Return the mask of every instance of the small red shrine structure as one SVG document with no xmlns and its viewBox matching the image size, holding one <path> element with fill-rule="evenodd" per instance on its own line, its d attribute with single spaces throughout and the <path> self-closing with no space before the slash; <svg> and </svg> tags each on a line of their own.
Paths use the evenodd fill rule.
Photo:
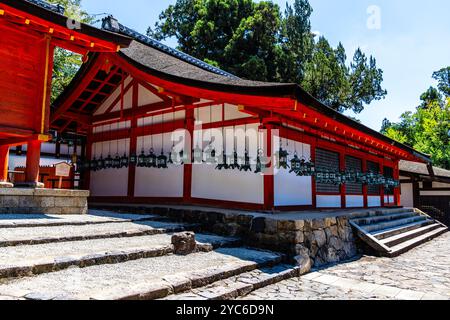
<svg viewBox="0 0 450 320">
<path fill-rule="evenodd" d="M 31 187 L 42 186 L 38 181 L 41 144 L 51 139 L 49 133 L 50 103 L 54 47 L 60 47 L 86 56 L 91 52 L 114 53 L 131 43 L 129 38 L 73 21 L 64 16 L 64 8 L 52 5 L 40 0 L 0 0 L 0 137 L 0 186 L 12 186 L 7 183 L 9 150 L 11 146 L 27 145 L 27 161 L 23 186 Z"/>
</svg>

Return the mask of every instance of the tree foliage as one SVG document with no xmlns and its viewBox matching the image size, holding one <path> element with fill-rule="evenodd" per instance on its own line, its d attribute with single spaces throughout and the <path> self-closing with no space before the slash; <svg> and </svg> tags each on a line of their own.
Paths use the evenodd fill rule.
<svg viewBox="0 0 450 320">
<path fill-rule="evenodd" d="M 262 1 L 257 3 L 252 0 L 178 0 L 175 4 L 170 6 L 160 14 L 159 19 L 154 28 L 148 28 L 148 35 L 160 40 L 175 37 L 180 50 L 212 64 L 243 78 L 254 80 L 298 83 L 314 96 L 329 106 L 341 112 L 349 110 L 359 113 L 372 101 L 384 98 L 387 93 L 382 87 L 383 71 L 377 67 L 374 57 L 368 57 L 359 49 L 354 53 L 353 60 L 349 62 L 344 48 L 341 43 L 334 49 L 324 36 L 318 38 L 312 33 L 310 20 L 313 9 L 307 0 L 295 0 L 292 6 L 287 4 L 283 14 L 278 6 L 269 1 Z"/>
<path fill-rule="evenodd" d="M 53 102 L 64 90 L 71 81 L 82 63 L 82 60 L 80 55 L 74 53 L 58 47 L 55 49 L 54 60 L 52 90 L 51 101 Z M 92 17 L 87 13 L 81 9 L 81 0 L 46 0 L 51 3 L 62 5 L 65 9 L 65 15 L 78 21 L 88 23 L 92 21 Z"/>
<path fill-rule="evenodd" d="M 431 86 L 421 97 L 422 103 L 418 107 L 416 112 L 407 112 L 402 115 L 398 123 L 391 123 L 388 119 L 383 120 L 382 133 L 398 141 L 409 145 L 418 150 L 431 155 L 434 164 L 450 170 L 450 97 L 443 98 L 446 94 L 446 88 L 442 85 L 446 81 L 440 81 L 439 90 Z M 432 76 L 435 78 L 436 73 Z"/>
</svg>

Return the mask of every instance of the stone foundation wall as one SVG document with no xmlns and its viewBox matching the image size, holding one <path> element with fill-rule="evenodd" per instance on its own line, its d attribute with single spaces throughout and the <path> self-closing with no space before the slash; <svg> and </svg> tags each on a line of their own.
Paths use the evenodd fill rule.
<svg viewBox="0 0 450 320">
<path fill-rule="evenodd" d="M 88 208 L 87 198 L 89 197 L 89 191 L 73 190 L 32 189 L 8 188 L 10 189 L 0 189 L 0 214 L 87 214 Z"/>
<path fill-rule="evenodd" d="M 311 259 L 305 263 L 318 267 L 327 264 L 347 260 L 358 254 L 355 238 L 347 217 L 342 217 L 313 220 L 280 220 L 271 215 L 244 213 L 239 214 L 235 211 L 230 211 L 217 209 L 201 210 L 172 207 L 128 207 L 123 211 L 139 213 L 150 213 L 168 217 L 175 220 L 201 224 L 202 231 L 211 232 L 221 235 L 241 237 L 248 246 L 282 252 L 297 260 L 300 265 L 305 264 L 298 260 Z M 116 210 L 122 210 L 116 206 L 95 205 L 95 207 Z"/>
</svg>

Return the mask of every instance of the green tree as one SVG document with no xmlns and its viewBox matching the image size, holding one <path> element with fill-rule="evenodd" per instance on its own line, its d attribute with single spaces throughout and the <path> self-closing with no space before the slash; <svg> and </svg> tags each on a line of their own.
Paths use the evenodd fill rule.
<svg viewBox="0 0 450 320">
<path fill-rule="evenodd" d="M 422 103 L 417 108 L 416 112 L 407 112 L 402 115 L 398 123 L 392 123 L 386 119 L 384 120 L 381 132 L 389 137 L 398 141 L 409 145 L 418 150 L 431 155 L 435 165 L 450 169 L 450 139 L 448 135 L 450 131 L 450 98 L 443 99 L 443 95 L 446 89 L 440 85 L 441 92 L 431 86 L 421 97 Z"/>
<path fill-rule="evenodd" d="M 82 63 L 82 56 L 58 47 L 55 49 L 54 60 L 51 101 L 53 102 L 64 90 L 74 77 Z M 92 17 L 86 12 L 81 9 L 81 0 L 48 0 L 48 2 L 64 6 L 65 10 L 65 15 L 80 22 L 89 23 L 93 21 Z"/>
<path fill-rule="evenodd" d="M 382 99 L 387 93 L 381 86 L 383 79 L 383 71 L 376 66 L 376 60 L 372 57 L 367 58 L 361 50 L 356 51 L 352 62 L 348 64 L 345 50 L 341 43 L 334 49 L 323 36 L 316 41 L 312 33 L 310 20 L 313 10 L 308 0 L 295 0 L 293 5 L 287 5 L 283 16 L 278 6 L 269 1 L 263 1 L 256 3 L 252 0 L 178 0 L 175 4 L 163 11 L 154 29 L 148 28 L 148 35 L 160 40 L 174 36 L 178 41 L 178 49 L 243 78 L 254 80 L 298 83 L 314 96 L 329 106 L 341 112 L 349 109 L 359 114 L 372 101 Z"/>
<path fill-rule="evenodd" d="M 442 93 L 448 97 L 450 97 L 450 66 L 449 66 L 433 73 L 433 79 L 437 80 L 438 82 L 438 88 Z"/>
</svg>

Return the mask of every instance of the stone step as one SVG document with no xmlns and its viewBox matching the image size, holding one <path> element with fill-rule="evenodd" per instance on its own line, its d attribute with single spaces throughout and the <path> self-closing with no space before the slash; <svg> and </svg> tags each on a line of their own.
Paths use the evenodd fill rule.
<svg viewBox="0 0 450 320">
<path fill-rule="evenodd" d="M 85 267 L 94 265 L 119 263 L 132 260 L 161 256 L 173 253 L 173 247 L 171 243 L 171 235 L 167 234 L 127 238 L 126 239 L 118 238 L 68 242 L 61 242 L 46 244 L 11 247 L 0 248 L 0 278 L 4 278 L 28 276 L 57 271 L 66 269 L 72 266 Z M 229 247 L 241 244 L 238 238 L 228 238 L 205 234 L 196 234 L 199 250 L 206 252 L 223 247 Z"/>
<path fill-rule="evenodd" d="M 401 209 L 393 209 L 377 210 L 373 210 L 358 212 L 352 214 L 352 220 L 365 218 L 382 216 L 395 214 L 408 213 L 413 213 L 414 211 L 413 209 L 405 208 Z"/>
<path fill-rule="evenodd" d="M 396 246 L 392 247 L 390 253 L 389 251 L 389 256 L 392 257 L 396 257 L 414 248 L 435 238 L 449 231 L 447 227 L 441 227 L 425 234 L 402 243 Z"/>
<path fill-rule="evenodd" d="M 442 225 L 435 223 L 434 223 L 427 226 L 412 230 L 384 239 L 380 242 L 389 247 L 393 247 L 402 243 L 418 237 L 425 234 L 442 227 Z"/>
<path fill-rule="evenodd" d="M 417 214 L 413 212 L 407 212 L 403 213 L 397 213 L 388 215 L 384 215 L 368 217 L 363 218 L 353 219 L 352 222 L 354 222 L 359 225 L 363 227 L 366 225 L 374 224 L 387 221 L 391 221 L 403 219 L 411 217 L 417 216 Z"/>
<path fill-rule="evenodd" d="M 40 244 L 56 242 L 79 241 L 96 239 L 123 238 L 158 234 L 185 231 L 195 231 L 200 225 L 191 225 L 178 223 L 174 223 L 151 221 L 142 221 L 135 223 L 126 222 L 122 223 L 106 223 L 99 225 L 65 226 L 60 226 L 4 229 L 0 229 L 0 247 Z"/>
<path fill-rule="evenodd" d="M 376 213 L 379 215 L 399 213 L 412 212 L 414 212 L 414 209 L 412 208 L 385 208 L 387 209 L 382 209 L 376 210 Z"/>
<path fill-rule="evenodd" d="M 81 269 L 74 267 L 65 270 L 29 277 L 12 279 L 0 284 L 0 296 L 38 300 L 63 299 L 77 299 L 88 300 L 92 299 L 105 300 L 117 300 L 121 299 L 144 300 L 163 298 L 171 294 L 181 292 L 200 287 L 256 269 L 279 264 L 284 257 L 276 253 L 245 248 L 223 248 L 212 252 L 205 253 L 201 252 L 185 256 L 168 255 L 159 257 L 129 261 L 112 265 L 97 265 Z"/>
<path fill-rule="evenodd" d="M 386 229 L 391 228 L 398 227 L 416 222 L 422 221 L 426 221 L 428 218 L 425 216 L 423 216 L 418 215 L 413 217 L 402 219 L 391 221 L 386 222 L 382 222 L 365 226 L 361 227 L 366 231 L 372 233 L 377 231 Z"/>
<path fill-rule="evenodd" d="M 21 214 L 13 215 L 15 214 L 1 215 L 0 218 L 0 229 L 15 228 L 49 227 L 68 226 L 74 226 L 93 225 L 109 223 L 139 222 L 142 221 L 168 221 L 170 219 L 155 215 L 142 215 L 120 214 L 105 214 L 101 215 L 100 214 L 78 215 L 25 215 Z"/>
<path fill-rule="evenodd" d="M 254 291 L 273 284 L 295 277 L 299 277 L 299 271 L 298 267 L 281 264 L 276 266 L 258 269 L 215 282 L 209 285 L 166 297 L 162 300 L 229 300 L 244 296 Z"/>
<path fill-rule="evenodd" d="M 381 240 L 401 234 L 406 232 L 424 227 L 430 225 L 434 223 L 434 221 L 428 219 L 428 220 L 416 222 L 408 224 L 403 225 L 399 227 L 395 227 L 381 230 L 374 232 L 373 231 L 373 235 L 376 239 Z"/>
</svg>

